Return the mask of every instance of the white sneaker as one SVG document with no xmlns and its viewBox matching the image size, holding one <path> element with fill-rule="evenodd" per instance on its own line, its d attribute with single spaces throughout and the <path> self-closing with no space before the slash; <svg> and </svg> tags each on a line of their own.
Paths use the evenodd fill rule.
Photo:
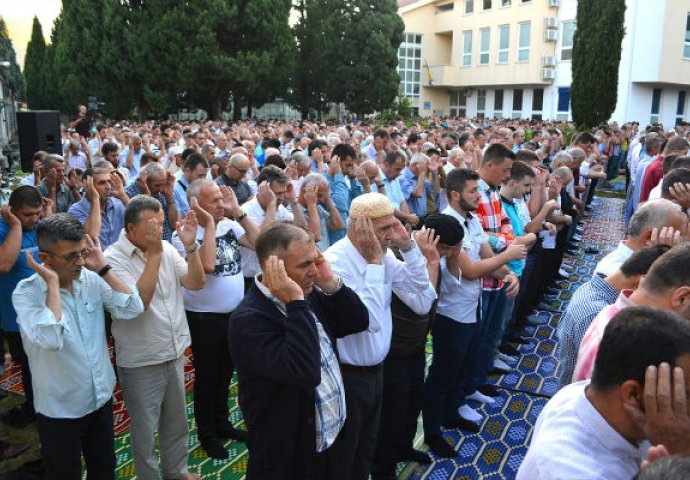
<svg viewBox="0 0 690 480">
<path fill-rule="evenodd" d="M 514 357 L 508 355 L 501 352 L 499 352 L 496 356 L 496 358 L 502 361 L 508 365 L 513 365 L 516 363 L 518 359 Z"/>
<path fill-rule="evenodd" d="M 578 242 L 582 240 L 582 236 L 578 234 L 572 236 L 572 240 L 573 240 Z"/>
<path fill-rule="evenodd" d="M 458 412 L 459 416 L 466 420 L 473 422 L 478 422 L 482 421 L 483 417 L 479 413 L 469 406 L 466 404 L 458 408 Z"/>
<path fill-rule="evenodd" d="M 471 400 L 487 404 L 491 404 L 495 403 L 495 399 L 486 395 L 485 395 L 478 391 L 476 391 L 470 395 L 466 397 L 467 400 Z"/>
<path fill-rule="evenodd" d="M 503 361 L 495 357 L 493 365 L 494 369 L 495 369 L 504 373 L 508 373 L 512 370 L 510 366 Z"/>
<path fill-rule="evenodd" d="M 569 277 L 570 275 L 569 273 L 565 271 L 561 268 L 560 267 L 558 274 L 565 277 Z"/>
</svg>

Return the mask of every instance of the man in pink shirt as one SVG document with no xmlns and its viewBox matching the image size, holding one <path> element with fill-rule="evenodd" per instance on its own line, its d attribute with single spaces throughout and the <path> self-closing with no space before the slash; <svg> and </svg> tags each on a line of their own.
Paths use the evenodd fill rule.
<svg viewBox="0 0 690 480">
<path fill-rule="evenodd" d="M 594 320 L 586 332 L 579 349 L 578 358 L 573 377 L 574 382 L 591 378 L 592 372 L 598 349 L 606 327 L 614 316 L 621 310 L 633 306 L 650 306 L 674 312 L 690 321 L 690 269 L 683 267 L 690 264 L 690 243 L 686 243 L 673 248 L 659 258 L 652 266 L 648 274 L 635 291 L 627 290 L 622 291 L 614 304 L 603 309 Z"/>
</svg>

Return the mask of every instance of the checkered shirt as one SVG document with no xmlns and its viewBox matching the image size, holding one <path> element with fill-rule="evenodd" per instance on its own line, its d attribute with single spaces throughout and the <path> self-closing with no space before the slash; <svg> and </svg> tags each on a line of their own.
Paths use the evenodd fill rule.
<svg viewBox="0 0 690 480">
<path fill-rule="evenodd" d="M 502 204 L 498 188 L 489 186 L 484 180 L 480 179 L 478 183 L 478 189 L 481 195 L 477 211 L 475 213 L 488 237 L 489 243 L 494 253 L 498 253 L 502 251 L 512 242 L 515 237 L 510 220 L 502 208 Z M 483 286 L 484 290 L 495 290 L 501 287 L 501 282 L 490 275 L 483 279 Z"/>
<path fill-rule="evenodd" d="M 152 197 L 158 200 L 161 204 L 164 215 L 164 219 L 162 227 L 162 239 L 171 242 L 172 238 L 172 234 L 173 230 L 168 219 L 167 205 L 168 205 L 164 195 L 162 193 L 158 193 Z M 135 181 L 127 187 L 126 186 L 125 193 L 131 198 L 137 195 L 142 194 L 142 192 L 138 185 L 136 181 Z"/>
</svg>

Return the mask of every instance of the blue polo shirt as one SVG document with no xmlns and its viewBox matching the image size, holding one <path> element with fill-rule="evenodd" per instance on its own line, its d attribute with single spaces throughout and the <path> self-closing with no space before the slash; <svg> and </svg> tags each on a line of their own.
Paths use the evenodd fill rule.
<svg viewBox="0 0 690 480">
<path fill-rule="evenodd" d="M 23 230 L 22 235 L 21 248 L 16 262 L 8 273 L 4 274 L 0 274 L 0 315 L 3 330 L 10 332 L 19 332 L 19 328 L 16 320 L 17 315 L 11 300 L 12 294 L 15 288 L 20 281 L 31 276 L 35 273 L 28 265 L 26 258 L 26 251 L 31 251 L 35 260 L 40 263 L 38 256 L 38 248 L 36 238 L 36 227 L 30 230 Z M 5 242 L 7 236 L 10 230 L 9 226 L 4 219 L 0 218 L 0 244 Z"/>
<path fill-rule="evenodd" d="M 524 235 L 524 226 L 517 206 L 514 201 L 506 199 L 505 197 L 501 196 L 502 205 L 504 211 L 509 218 L 516 238 Z M 507 263 L 508 268 L 519 277 L 521 275 L 524 265 L 524 260 L 513 260 Z"/>
</svg>

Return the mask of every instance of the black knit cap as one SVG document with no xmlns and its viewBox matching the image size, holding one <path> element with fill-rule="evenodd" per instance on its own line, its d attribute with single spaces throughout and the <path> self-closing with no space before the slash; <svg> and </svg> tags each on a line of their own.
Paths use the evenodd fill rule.
<svg viewBox="0 0 690 480">
<path fill-rule="evenodd" d="M 428 229 L 434 229 L 436 235 L 440 236 L 439 243 L 449 246 L 455 246 L 463 240 L 464 235 L 464 231 L 458 220 L 452 216 L 445 214 L 433 214 L 426 217 L 423 222 L 424 227 Z"/>
</svg>

